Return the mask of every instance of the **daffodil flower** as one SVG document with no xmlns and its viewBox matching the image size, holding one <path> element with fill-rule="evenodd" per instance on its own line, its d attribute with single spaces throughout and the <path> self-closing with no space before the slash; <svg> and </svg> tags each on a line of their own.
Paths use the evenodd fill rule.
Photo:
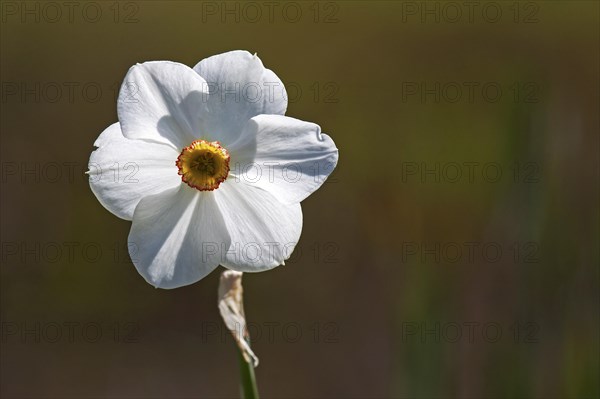
<svg viewBox="0 0 600 399">
<path fill-rule="evenodd" d="M 245 51 L 233 51 L 203 59 L 193 69 L 175 62 L 160 61 L 137 64 L 128 71 L 120 91 L 117 108 L 119 121 L 102 132 L 94 144 L 97 148 L 91 155 L 89 169 L 91 189 L 103 206 L 118 217 L 133 221 L 128 240 L 136 252 L 130 254 L 135 267 L 150 284 L 162 288 L 174 288 L 194 283 L 207 275 L 219 265 L 239 272 L 255 272 L 268 270 L 282 264 L 291 254 L 301 234 L 302 216 L 300 202 L 322 185 L 337 163 L 338 151 L 332 139 L 321 132 L 318 125 L 285 116 L 287 98 L 283 83 L 271 70 L 265 68 L 258 57 Z"/>
</svg>

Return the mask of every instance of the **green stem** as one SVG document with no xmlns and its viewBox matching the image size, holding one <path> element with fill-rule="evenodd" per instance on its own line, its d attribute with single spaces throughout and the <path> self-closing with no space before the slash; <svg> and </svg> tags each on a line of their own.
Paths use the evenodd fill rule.
<svg viewBox="0 0 600 399">
<path fill-rule="evenodd" d="M 254 368 L 251 363 L 247 362 L 244 358 L 240 350 L 238 350 L 239 357 L 240 369 L 241 391 L 243 399 L 258 399 L 259 397 L 256 381 L 254 370 Z"/>
</svg>

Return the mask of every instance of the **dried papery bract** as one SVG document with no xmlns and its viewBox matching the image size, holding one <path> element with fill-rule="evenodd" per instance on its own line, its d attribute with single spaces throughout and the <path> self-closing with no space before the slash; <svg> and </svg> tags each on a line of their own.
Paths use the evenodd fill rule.
<svg viewBox="0 0 600 399">
<path fill-rule="evenodd" d="M 248 343 L 249 339 L 246 322 L 243 304 L 243 288 L 241 282 L 243 273 L 230 270 L 226 270 L 221 274 L 218 292 L 218 304 L 219 310 L 225 324 L 232 334 L 245 360 L 255 368 L 258 364 L 259 360 L 252 351 Z"/>
</svg>

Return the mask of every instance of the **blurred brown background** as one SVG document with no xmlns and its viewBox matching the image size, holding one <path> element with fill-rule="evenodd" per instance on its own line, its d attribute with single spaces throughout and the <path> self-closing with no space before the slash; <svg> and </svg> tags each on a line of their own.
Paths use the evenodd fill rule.
<svg viewBox="0 0 600 399">
<path fill-rule="evenodd" d="M 170 397 L 237 397 L 238 372 L 234 344 L 221 325 L 216 304 L 218 270 L 195 285 L 170 291 L 156 290 L 142 280 L 129 260 L 125 246 L 130 223 L 113 216 L 96 201 L 84 174 L 94 140 L 105 127 L 117 120 L 115 93 L 130 65 L 149 60 L 173 60 L 192 66 L 203 58 L 236 48 L 255 52 L 282 78 L 291 95 L 288 115 L 320 124 L 340 148 L 340 165 L 326 185 L 303 203 L 304 227 L 299 247 L 286 267 L 244 277 L 246 310 L 260 363 L 256 374 L 263 397 L 540 398 L 589 398 L 598 396 L 598 211 L 599 5 L 591 1 L 502 2 L 420 2 L 366 1 L 269 3 L 169 1 L 25 2 L 3 0 L 1 32 L 1 158 L 2 162 L 1 395 L 6 398 L 71 397 L 157 398 Z"/>
</svg>

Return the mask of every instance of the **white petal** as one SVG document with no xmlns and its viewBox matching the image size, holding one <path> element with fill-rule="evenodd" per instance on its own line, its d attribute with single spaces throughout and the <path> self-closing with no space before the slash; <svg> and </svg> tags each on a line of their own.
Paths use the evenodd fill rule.
<svg viewBox="0 0 600 399">
<path fill-rule="evenodd" d="M 129 70 L 121 87 L 119 95 L 117 109 L 124 136 L 128 138 L 144 139 L 169 144 L 179 150 L 205 134 L 201 129 L 200 121 L 208 95 L 208 87 L 205 81 L 190 68 L 182 64 L 165 61 L 156 61 L 135 65 Z"/>
<path fill-rule="evenodd" d="M 298 241 L 302 227 L 302 214 L 300 204 L 285 205 L 277 201 L 274 196 L 262 189 L 235 182 L 235 178 L 229 178 L 215 192 L 215 199 L 223 216 L 224 221 L 231 240 L 231 247 L 223 254 L 222 265 L 233 270 L 245 272 L 256 272 L 271 269 L 281 264 L 290 256 Z"/>
<path fill-rule="evenodd" d="M 217 267 L 221 259 L 221 248 L 228 248 L 230 243 L 221 214 L 212 193 L 198 191 L 182 184 L 178 187 L 159 194 L 142 199 L 135 210 L 132 226 L 129 236 L 131 258 L 139 273 L 151 284 L 158 288 L 175 288 L 191 284 L 206 276 Z"/>
<path fill-rule="evenodd" d="M 336 166 L 338 159 L 338 151 L 332 139 L 327 134 L 322 134 L 319 125 L 280 115 L 260 115 L 251 119 L 247 124 L 240 139 L 228 148 L 232 158 L 231 170 L 241 182 L 262 188 L 270 192 L 280 201 L 288 204 L 300 202 L 321 186 Z"/>
<path fill-rule="evenodd" d="M 237 50 L 213 56 L 199 62 L 193 69 L 208 83 L 210 93 L 207 105 L 209 110 L 204 127 L 208 130 L 219 136 L 219 140 L 226 146 L 236 140 L 248 119 L 261 114 L 285 114 L 287 107 L 287 95 L 284 85 L 274 72 L 264 67 L 260 59 L 246 51 Z"/>
<path fill-rule="evenodd" d="M 177 173 L 178 169 L 175 164 L 178 154 L 173 148 L 168 145 L 145 141 L 127 139 L 122 135 L 119 123 L 115 123 L 102 132 L 94 144 L 98 149 L 92 152 L 89 162 L 89 181 L 92 190 L 102 205 L 118 217 L 128 220 L 132 219 L 135 208 L 140 200 L 144 196 L 156 194 L 181 184 L 181 179 Z"/>
</svg>

